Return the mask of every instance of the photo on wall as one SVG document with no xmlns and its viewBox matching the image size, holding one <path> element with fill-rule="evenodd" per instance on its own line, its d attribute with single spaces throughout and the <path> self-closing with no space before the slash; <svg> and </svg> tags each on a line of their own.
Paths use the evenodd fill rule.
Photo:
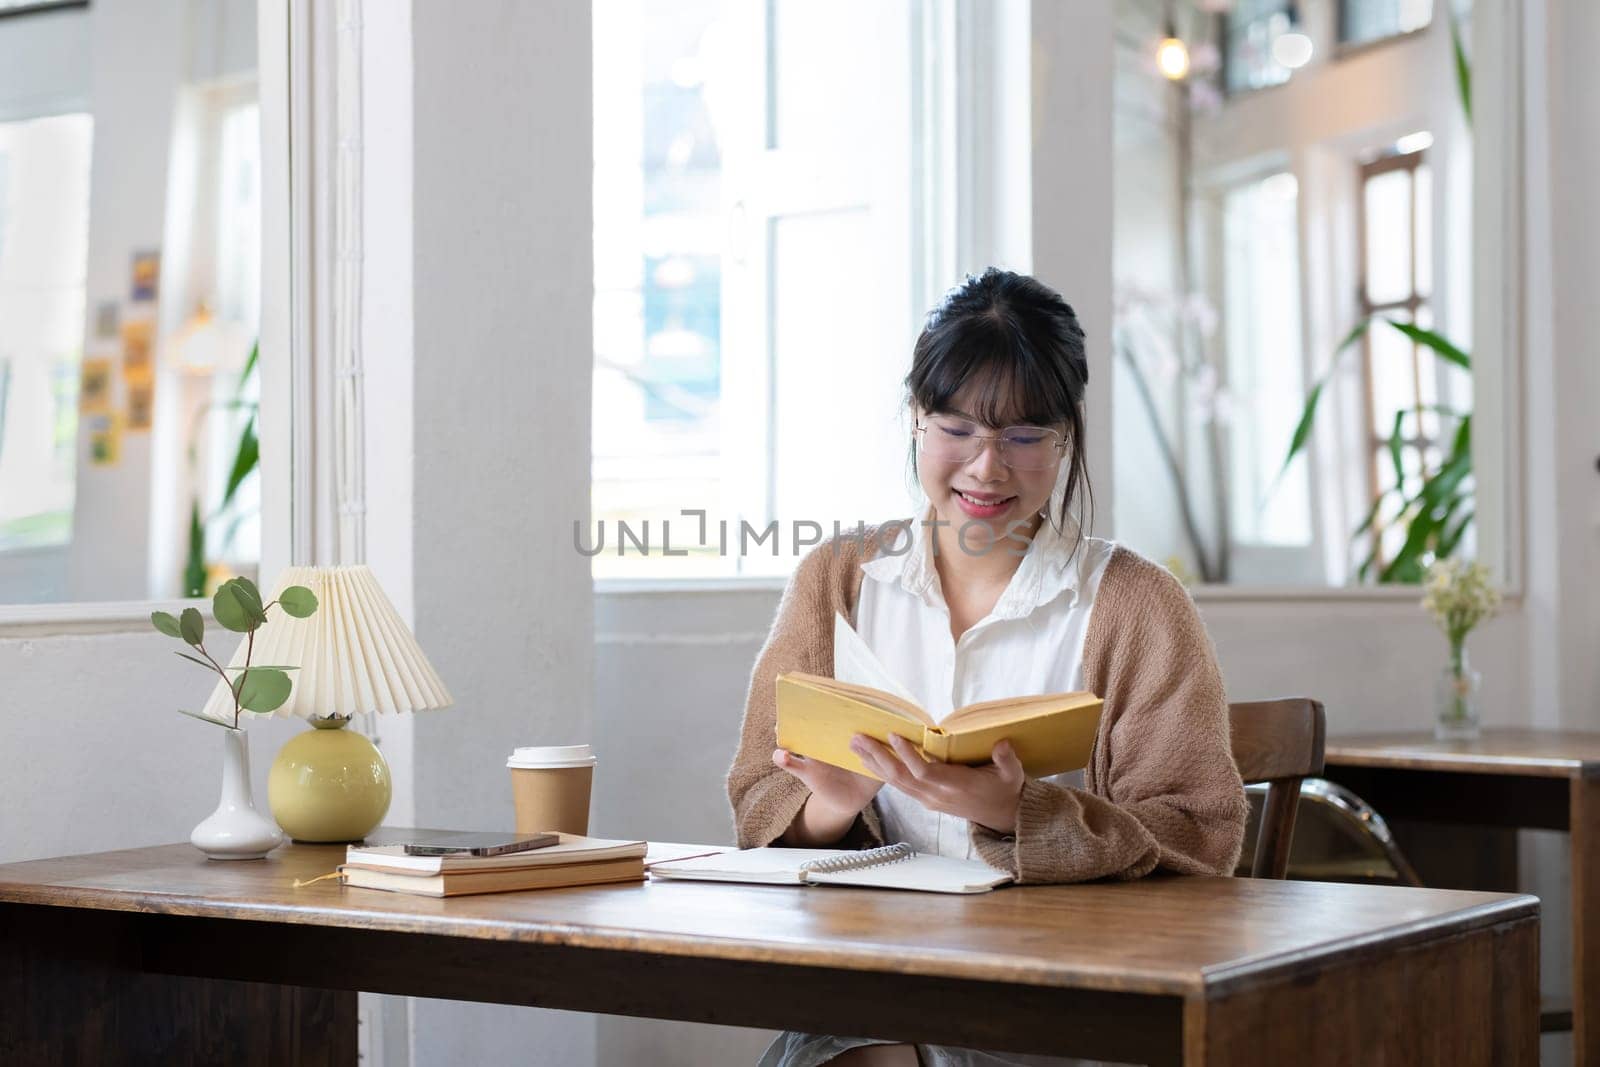
<svg viewBox="0 0 1600 1067">
<path fill-rule="evenodd" d="M 90 416 L 86 420 L 86 427 L 88 431 L 89 457 L 92 464 L 99 466 L 113 466 L 120 461 L 121 421 L 117 414 L 109 412 Z"/>
<path fill-rule="evenodd" d="M 152 377 L 152 359 L 153 322 L 147 319 L 124 322 L 121 327 L 123 354 L 123 377 L 129 381 L 141 381 Z"/>
<path fill-rule="evenodd" d="M 130 299 L 135 302 L 152 302 L 157 298 L 160 268 L 160 253 L 155 251 L 134 252 L 131 269 L 131 286 Z"/>
<path fill-rule="evenodd" d="M 85 414 L 95 414 L 109 411 L 111 404 L 113 361 L 109 356 L 84 360 L 82 367 L 79 400 L 79 410 Z"/>
<path fill-rule="evenodd" d="M 120 316 L 120 305 L 115 301 L 104 301 L 97 305 L 95 319 L 95 335 L 98 340 L 111 340 L 117 338 Z"/>
<path fill-rule="evenodd" d="M 153 421 L 154 403 L 154 379 L 147 379 L 127 382 L 126 427 L 129 432 L 149 432 Z"/>
</svg>

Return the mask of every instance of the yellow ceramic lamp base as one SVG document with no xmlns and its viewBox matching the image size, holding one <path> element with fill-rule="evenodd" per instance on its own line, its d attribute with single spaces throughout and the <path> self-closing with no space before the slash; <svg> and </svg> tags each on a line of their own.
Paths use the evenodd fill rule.
<svg viewBox="0 0 1600 1067">
<path fill-rule="evenodd" d="M 278 825 L 296 841 L 319 843 L 359 841 L 380 824 L 391 801 L 391 780 L 386 761 L 373 743 L 361 733 L 343 729 L 349 719 L 311 719 L 313 729 L 295 736 L 284 745 L 268 774 L 268 802 Z"/>
</svg>

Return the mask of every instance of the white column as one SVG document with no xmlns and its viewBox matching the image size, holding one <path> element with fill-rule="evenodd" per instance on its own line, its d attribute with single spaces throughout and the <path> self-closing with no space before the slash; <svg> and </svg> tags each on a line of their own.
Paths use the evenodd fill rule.
<svg viewBox="0 0 1600 1067">
<path fill-rule="evenodd" d="M 1108 537 L 1113 530 L 1111 387 L 1112 243 L 1112 182 L 1113 0 L 1034 1 L 1032 8 L 1032 272 L 1038 279 L 1060 292 L 1076 312 L 1086 334 L 1090 377 L 1085 399 L 1088 467 L 1095 494 L 1094 531 Z"/>
<path fill-rule="evenodd" d="M 594 629 L 589 561 L 572 547 L 572 523 L 588 519 L 592 353 L 591 21 L 589 4 L 486 1 L 469 4 L 413 3 L 411 12 L 412 114 L 412 558 L 415 633 L 458 702 L 453 709 L 413 717 L 413 816 L 430 827 L 503 828 L 512 822 L 504 758 L 514 744 L 590 742 Z M 594 1018 L 497 1006 L 413 1001 L 411 1050 L 413 1063 L 593 1063 Z M 370 195 L 384 196 L 385 171 L 369 156 L 364 176 Z M 369 545 L 383 535 L 373 514 L 368 521 Z M 390 417 L 380 408 L 368 407 L 369 426 Z M 369 290 L 369 316 L 383 314 Z"/>
</svg>

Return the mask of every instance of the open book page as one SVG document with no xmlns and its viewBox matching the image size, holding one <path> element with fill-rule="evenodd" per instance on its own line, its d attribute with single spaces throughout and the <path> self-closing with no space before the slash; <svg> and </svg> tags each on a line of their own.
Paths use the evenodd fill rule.
<svg viewBox="0 0 1600 1067">
<path fill-rule="evenodd" d="M 1102 701 L 1090 692 L 1072 692 L 986 701 L 963 706 L 946 717 L 941 726 L 948 731 L 979 729 L 1021 722 L 1054 710 L 1098 707 Z"/>
<path fill-rule="evenodd" d="M 860 635 L 841 614 L 836 613 L 834 632 L 834 678 L 839 681 L 875 688 L 893 694 L 914 705 L 918 703 L 916 699 L 904 685 L 894 678 Z"/>
</svg>

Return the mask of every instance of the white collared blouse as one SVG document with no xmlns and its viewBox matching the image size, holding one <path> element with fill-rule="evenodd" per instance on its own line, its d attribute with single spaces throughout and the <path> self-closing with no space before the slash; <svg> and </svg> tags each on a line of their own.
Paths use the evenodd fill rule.
<svg viewBox="0 0 1600 1067">
<path fill-rule="evenodd" d="M 986 700 L 1084 689 L 1082 655 L 1096 591 L 1115 542 L 1084 536 L 1080 541 L 1075 527 L 1059 530 L 1050 522 L 1043 523 L 992 611 L 955 641 L 952 637 L 949 611 L 935 566 L 932 530 L 925 519 L 897 543 L 909 546 L 900 554 L 885 553 L 862 565 L 863 574 L 854 627 L 893 677 L 901 681 L 933 719 L 941 722 L 956 708 Z M 905 841 L 920 851 L 965 858 L 973 857 L 967 820 L 932 812 L 893 786 L 884 786 L 875 800 L 887 841 Z M 1045 779 L 1063 785 L 1083 787 L 1082 770 Z M 1007 551 L 1007 542 L 992 551 Z"/>
</svg>

